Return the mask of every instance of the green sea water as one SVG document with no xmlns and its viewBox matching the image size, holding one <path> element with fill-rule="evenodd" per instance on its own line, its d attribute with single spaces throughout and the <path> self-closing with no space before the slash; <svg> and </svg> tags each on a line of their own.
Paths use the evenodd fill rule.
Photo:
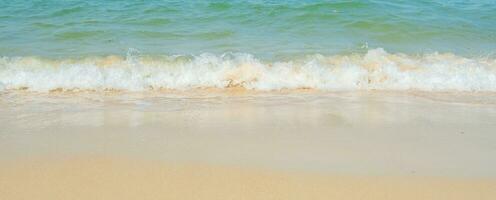
<svg viewBox="0 0 496 200">
<path fill-rule="evenodd" d="M 0 5 L 0 56 L 82 57 L 89 55 L 124 55 L 130 48 L 138 50 L 144 54 L 188 54 L 238 52 L 248 53 L 265 58 L 289 57 L 307 54 L 331 54 L 355 52 L 365 52 L 367 48 L 383 48 L 390 52 L 414 53 L 437 52 L 451 52 L 464 55 L 491 54 L 496 48 L 496 1 L 492 0 L 340 0 L 333 1 L 317 0 L 264 1 L 260 0 L 244 1 L 239 0 L 225 1 L 208 0 L 204 1 L 142 0 L 1 0 Z"/>
<path fill-rule="evenodd" d="M 310 0 L 253 0 L 249 1 L 191 0 L 185 1 L 157 0 L 0 0 L 0 92 L 19 89 L 36 91 L 67 90 L 129 90 L 136 91 L 168 89 L 215 88 L 241 87 L 256 90 L 271 90 L 309 88 L 328 91 L 347 90 L 396 90 L 496 92 L 496 0 L 490 0 Z"/>
</svg>

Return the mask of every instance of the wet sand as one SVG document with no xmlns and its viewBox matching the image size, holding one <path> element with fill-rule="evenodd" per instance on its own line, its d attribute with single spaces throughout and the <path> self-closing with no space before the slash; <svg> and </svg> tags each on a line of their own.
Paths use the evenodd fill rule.
<svg viewBox="0 0 496 200">
<path fill-rule="evenodd" d="M 0 195 L 6 199 L 494 199 L 496 195 L 496 107 L 494 94 L 357 92 L 353 93 L 321 93 L 314 91 L 303 91 L 283 93 L 257 93 L 235 90 L 230 92 L 206 91 L 189 94 L 178 92 L 163 92 L 154 94 L 92 93 L 66 93 L 36 94 L 24 92 L 3 92 L 0 96 Z"/>
</svg>

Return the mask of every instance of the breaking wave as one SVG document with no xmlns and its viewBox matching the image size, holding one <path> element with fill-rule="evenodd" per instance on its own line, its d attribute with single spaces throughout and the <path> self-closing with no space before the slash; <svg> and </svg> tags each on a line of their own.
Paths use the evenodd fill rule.
<svg viewBox="0 0 496 200">
<path fill-rule="evenodd" d="M 328 91 L 349 90 L 410 90 L 433 91 L 496 91 L 496 58 L 468 58 L 450 54 L 435 53 L 416 56 L 388 53 L 382 49 L 373 49 L 364 54 L 336 55 L 332 56 L 314 55 L 291 60 L 279 61 L 263 61 L 249 54 L 235 53 L 221 55 L 203 54 L 196 56 L 140 56 L 132 51 L 125 57 L 114 56 L 98 57 L 90 57 L 79 59 L 51 59 L 35 57 L 0 57 L 0 90 L 12 90 L 19 89 L 42 92 L 56 90 L 118 90 L 137 91 L 167 89 L 184 90 L 198 88 L 222 88 L 237 87 L 255 90 L 271 90 L 308 88 Z"/>
</svg>

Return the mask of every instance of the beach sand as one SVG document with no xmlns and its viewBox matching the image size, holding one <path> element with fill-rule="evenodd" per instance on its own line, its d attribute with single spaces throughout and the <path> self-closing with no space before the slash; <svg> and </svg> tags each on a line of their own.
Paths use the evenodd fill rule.
<svg viewBox="0 0 496 200">
<path fill-rule="evenodd" d="M 461 199 L 494 199 L 496 192 L 496 180 L 475 179 L 420 177 L 354 176 L 324 175 L 257 170 L 253 170 L 214 166 L 190 165 L 169 165 L 161 163 L 152 163 L 147 161 L 100 159 L 91 159 L 76 159 L 59 161 L 49 160 L 42 160 L 18 163 L 14 165 L 0 167 L 0 194 L 3 199 L 219 199 L 369 199 L 413 199 L 448 199 L 452 200 Z"/>
<path fill-rule="evenodd" d="M 0 93 L 0 199 L 287 199 L 496 199 L 496 193 L 496 103 L 494 94 L 361 92 L 325 93 L 307 90 L 294 92 L 269 93 L 234 90 L 226 92 L 204 90 L 193 94 L 178 92 L 134 93 L 56 92 L 45 94 L 12 91 Z"/>
</svg>

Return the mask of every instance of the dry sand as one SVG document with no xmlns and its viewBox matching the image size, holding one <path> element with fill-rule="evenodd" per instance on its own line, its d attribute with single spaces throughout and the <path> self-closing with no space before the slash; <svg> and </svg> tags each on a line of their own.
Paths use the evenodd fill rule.
<svg viewBox="0 0 496 200">
<path fill-rule="evenodd" d="M 0 167 L 0 194 L 3 199 L 103 199 L 186 199 L 213 199 L 217 200 L 230 199 L 330 199 L 365 199 L 374 200 L 401 199 L 464 200 L 469 199 L 488 200 L 496 198 L 496 180 L 419 177 L 409 177 L 337 176 L 281 172 L 195 165 L 169 165 L 145 161 L 129 160 L 94 159 L 77 159 L 58 161 L 48 160 L 17 163 L 13 165 Z"/>
</svg>

